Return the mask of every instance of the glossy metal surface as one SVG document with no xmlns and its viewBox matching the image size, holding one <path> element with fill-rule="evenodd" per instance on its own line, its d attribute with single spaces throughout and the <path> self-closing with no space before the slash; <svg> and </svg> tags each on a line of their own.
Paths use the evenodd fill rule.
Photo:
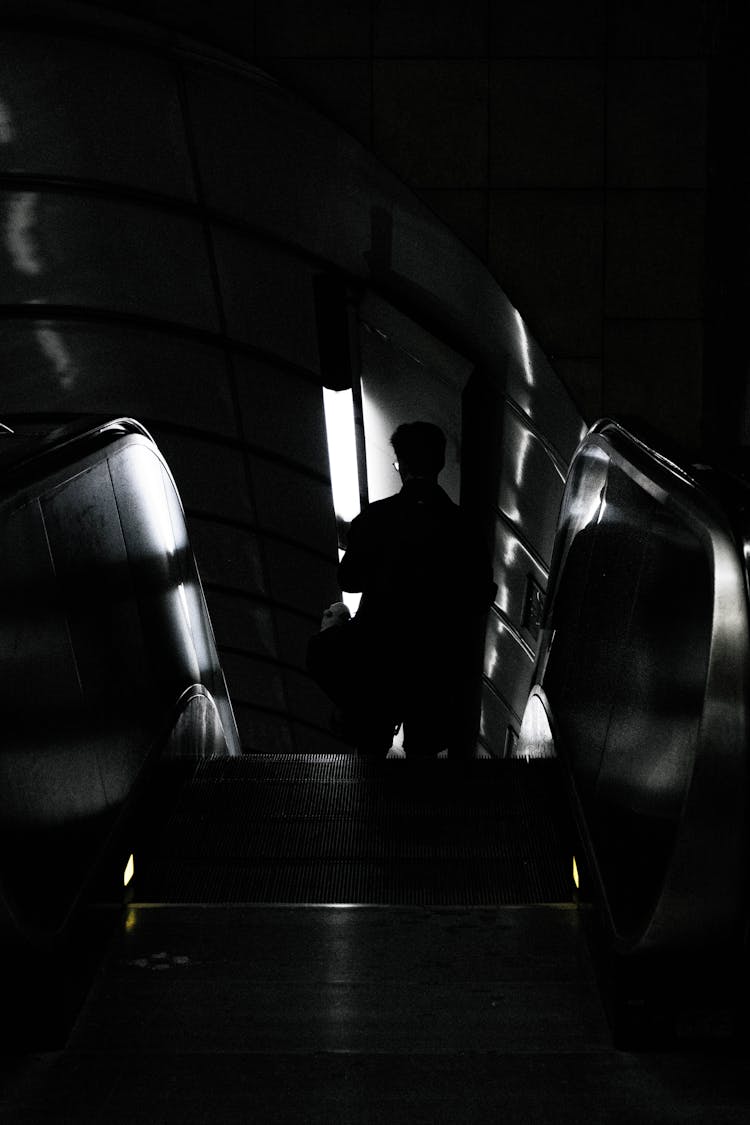
<svg viewBox="0 0 750 1125">
<path fill-rule="evenodd" d="M 533 650 L 499 613 L 490 612 L 485 639 L 485 678 L 490 687 L 506 702 L 519 724 L 530 686 L 533 669 Z"/>
<path fill-rule="evenodd" d="M 0 211 L 4 217 L 4 246 L 0 258 L 0 278 L 5 302 L 12 304 L 51 304 L 158 317 L 207 330 L 218 329 L 218 316 L 204 234 L 200 223 L 191 217 L 150 204 L 144 205 L 83 191 L 71 196 L 40 186 L 39 190 L 0 190 Z"/>
<path fill-rule="evenodd" d="M 558 429 L 545 432 L 535 421 L 534 398 L 549 391 L 553 403 L 558 400 L 551 383 L 540 376 L 532 358 L 540 353 L 526 333 L 520 316 L 515 318 L 521 356 L 509 360 L 509 370 L 517 373 L 508 386 L 518 398 L 506 398 L 500 422 L 502 436 L 489 460 L 488 473 L 497 480 L 494 520 L 493 570 L 497 586 L 494 610 L 489 619 L 485 647 L 481 740 L 483 747 L 496 756 L 503 756 L 518 738 L 539 638 L 539 619 L 543 605 L 567 465 L 548 435 L 558 436 L 576 429 L 570 416 L 562 409 Z"/>
<path fill-rule="evenodd" d="M 404 349 L 422 362 L 402 364 L 397 348 L 379 349 L 376 376 L 394 406 L 419 413 L 438 402 L 446 351 L 462 357 L 454 393 L 470 371 L 488 387 L 482 437 L 463 433 L 458 402 L 437 410 L 456 447 L 472 442 L 487 490 L 482 502 L 490 541 L 494 514 L 524 547 L 509 563 L 504 550 L 495 560 L 499 588 L 517 587 L 548 568 L 560 491 L 558 479 L 582 434 L 579 413 L 515 309 L 480 260 L 367 149 L 254 67 L 148 25 L 148 16 L 125 27 L 98 5 L 28 3 L 16 7 L 14 28 L 1 43 L 3 86 L 0 96 L 0 281 L 4 291 L 0 345 L 7 375 L 4 405 L 15 426 L 26 418 L 63 420 L 75 412 L 121 413 L 146 419 L 174 471 L 190 520 L 200 524 L 197 549 L 214 576 L 207 586 L 221 651 L 238 649 L 232 685 L 247 748 L 341 746 L 327 734 L 328 705 L 297 690 L 307 641 L 325 606 L 335 599 L 336 538 L 326 460 L 313 280 L 322 273 L 335 275 L 365 310 L 376 300 L 416 327 L 423 343 Z M 488 692 L 502 691 L 503 701 L 486 706 L 484 747 L 501 754 L 510 724 L 489 722 L 527 685 L 512 672 L 526 658 L 522 647 L 503 672 L 496 666 Z M 283 685 L 260 706 L 256 683 L 244 674 L 261 648 Z M 507 625 L 528 643 L 525 625 L 510 612 Z M 295 584 L 292 569 L 309 577 Z"/>
<path fill-rule="evenodd" d="M 48 317 L 40 321 L 16 316 L 2 321 L 3 403 L 4 416 L 22 416 L 33 402 L 34 410 L 43 413 L 134 415 L 150 425 L 182 425 L 218 437 L 237 440 L 237 427 L 225 358 L 219 349 L 207 343 L 121 323 L 102 324 L 94 319 L 85 320 Z M 250 364 L 241 371 L 243 384 L 254 379 Z"/>
<path fill-rule="evenodd" d="M 583 443 L 572 465 L 562 510 L 537 677 L 558 750 L 568 763 L 587 840 L 616 943 L 623 950 L 693 948 L 732 940 L 744 903 L 747 791 L 748 681 L 750 642 L 742 545 L 734 537 L 729 516 L 696 481 L 613 424 L 599 424 Z"/>
<path fill-rule="evenodd" d="M 23 174 L 42 173 L 108 181 L 189 198 L 193 192 L 189 155 L 179 130 L 180 112 L 178 89 L 158 58 L 121 44 L 99 41 L 94 49 L 76 36 L 38 27 L 32 32 L 5 27 L 0 48 L 4 78 L 2 97 L 4 125 L 2 141 L 12 148 L 13 171 Z M 135 150 L 143 155 L 133 160 Z"/>
<path fill-rule="evenodd" d="M 64 923 L 140 781 L 167 744 L 170 754 L 239 753 L 239 742 L 196 567 L 188 543 L 183 511 L 168 467 L 148 434 L 137 424 L 125 419 L 102 425 L 74 426 L 33 443 L 6 438 L 3 447 L 3 494 L 0 500 L 2 614 L 0 620 L 0 690 L 4 716 L 0 771 L 0 834 L 4 845 L 0 875 L 1 925 L 7 935 L 56 930 Z"/>
</svg>

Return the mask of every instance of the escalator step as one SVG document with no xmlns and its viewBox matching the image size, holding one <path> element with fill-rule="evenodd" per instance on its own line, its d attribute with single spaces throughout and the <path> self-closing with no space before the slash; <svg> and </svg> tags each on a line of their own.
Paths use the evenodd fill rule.
<svg viewBox="0 0 750 1125">
<path fill-rule="evenodd" d="M 560 816 L 555 762 L 480 762 L 464 763 L 367 760 L 350 755 L 246 756 L 242 758 L 206 760 L 199 765 L 192 783 L 185 789 L 153 855 L 141 858 L 134 894 L 138 901 L 197 903 L 356 903 L 406 905 L 500 905 L 571 900 L 570 861 L 566 827 Z"/>
</svg>

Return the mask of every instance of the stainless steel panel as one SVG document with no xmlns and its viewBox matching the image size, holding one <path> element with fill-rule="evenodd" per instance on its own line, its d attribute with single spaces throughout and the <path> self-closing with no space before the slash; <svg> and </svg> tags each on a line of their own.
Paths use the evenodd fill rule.
<svg viewBox="0 0 750 1125">
<path fill-rule="evenodd" d="M 533 664 L 533 657 L 514 635 L 512 631 L 497 613 L 490 613 L 486 632 L 484 661 L 485 675 L 497 694 L 518 718 L 522 716 L 531 683 Z"/>
<path fill-rule="evenodd" d="M 204 638 L 194 637 L 191 618 L 196 616 L 194 598 L 190 588 L 193 578 L 189 565 L 189 548 L 185 526 L 170 499 L 171 488 L 163 474 L 161 463 L 152 449 L 143 446 L 128 448 L 110 458 L 108 468 L 112 477 L 128 560 L 143 621 L 147 653 L 153 663 L 148 678 L 160 685 L 163 692 L 173 692 L 175 699 L 181 689 L 192 683 L 202 682 L 209 659 Z"/>
<path fill-rule="evenodd" d="M 264 546 L 264 554 L 267 562 L 271 594 L 275 602 L 310 615 L 314 619 L 321 615 L 326 606 L 339 599 L 340 595 L 337 579 L 337 561 L 334 554 L 327 561 L 319 556 L 268 537 Z"/>
<path fill-rule="evenodd" d="M 313 300 L 313 279 L 316 269 L 303 259 L 277 245 L 270 245 L 230 229 L 215 226 L 212 233 L 228 335 L 237 341 L 253 345 L 272 356 L 276 356 L 314 372 L 319 372 L 317 332 Z"/>
<path fill-rule="evenodd" d="M 495 602 L 497 606 L 530 645 L 535 643 L 535 639 L 524 627 L 524 612 L 530 579 L 543 592 L 547 587 L 547 572 L 518 538 L 510 526 L 502 519 L 497 519 L 495 526 L 493 568 L 498 587 Z"/>
<path fill-rule="evenodd" d="M 231 697 L 235 708 L 259 706 L 264 709 L 276 710 L 281 713 L 286 711 L 286 702 L 282 672 L 277 664 L 257 659 L 250 656 L 226 652 L 222 658 L 222 665 Z"/>
<path fill-rule="evenodd" d="M 291 724 L 280 715 L 272 714 L 240 704 L 235 709 L 237 723 L 244 752 L 274 753 L 283 754 L 292 753 L 295 748 Z"/>
<path fill-rule="evenodd" d="M 320 625 L 320 619 L 317 614 L 313 617 L 277 608 L 275 615 L 275 621 L 278 638 L 280 660 L 285 664 L 300 670 L 306 670 L 306 657 L 308 640 L 312 634 L 318 632 Z"/>
<path fill-rule="evenodd" d="M 274 617 L 270 608 L 267 604 L 233 594 L 208 589 L 205 594 L 219 649 L 230 648 L 271 658 L 278 658 L 278 648 L 274 625 Z"/>
<path fill-rule="evenodd" d="M 307 723 L 317 726 L 322 734 L 331 740 L 330 750 L 335 742 L 339 753 L 343 748 L 341 742 L 336 742 L 330 734 L 329 723 L 333 709 L 331 701 L 306 672 L 285 669 L 284 676 L 289 712 L 292 719 L 304 719 Z M 308 749 L 304 741 L 301 745 Z"/>
<path fill-rule="evenodd" d="M 153 434 L 171 469 L 186 509 L 232 519 L 254 519 L 254 508 L 249 493 L 243 457 L 239 450 L 205 439 L 163 431 L 154 426 Z"/>
<path fill-rule="evenodd" d="M 138 509 L 133 509 L 122 522 L 114 494 L 108 461 L 103 459 L 42 498 L 42 508 L 57 581 L 57 599 L 65 612 L 81 688 L 83 705 L 88 708 L 121 706 L 130 689 L 139 692 L 148 687 L 147 673 L 143 665 L 144 640 L 132 572 L 128 563 L 122 523 L 135 523 Z M 161 562 L 162 544 L 152 550 L 156 565 Z"/>
<path fill-rule="evenodd" d="M 11 191 L 0 191 L 0 212 L 5 233 L 5 252 L 0 255 L 0 281 L 6 303 L 71 305 L 149 316 L 216 331 L 220 325 L 202 224 L 184 215 L 116 199 L 33 190 Z"/>
<path fill-rule="evenodd" d="M 3 546 L 0 556 L 0 586 L 2 590 L 3 611 L 0 617 L 0 687 L 6 724 L 24 726 L 26 716 L 40 706 L 48 707 L 52 715 L 72 711 L 80 705 L 81 689 L 67 625 L 65 610 L 59 598 L 53 560 L 47 539 L 41 507 L 37 499 L 32 499 L 10 512 L 6 508 L 0 512 L 0 530 Z M 45 704 L 40 704 L 39 682 L 43 683 Z M 36 677 L 30 675 L 30 668 L 35 668 Z"/>
<path fill-rule="evenodd" d="M 509 731 L 517 735 L 520 725 L 520 717 L 513 712 L 494 691 L 485 685 L 482 696 L 479 738 L 479 746 L 495 757 L 505 757 L 508 749 Z"/>
<path fill-rule="evenodd" d="M 277 454 L 325 476 L 329 475 L 329 464 L 321 387 L 283 368 L 241 355 L 236 355 L 233 361 L 237 376 L 237 384 L 245 439 L 254 446 Z"/>
<path fill-rule="evenodd" d="M 529 545 L 544 562 L 548 563 L 551 558 L 559 510 L 564 488 L 564 475 L 547 452 L 541 440 L 512 409 L 507 409 L 504 414 L 502 438 L 502 465 L 497 504 L 502 513 L 517 528 L 520 538 Z"/>
<path fill-rule="evenodd" d="M 746 881 L 748 682 L 750 635 L 744 566 L 728 513 L 685 473 L 612 424 L 601 424 L 587 440 L 572 466 L 561 519 L 561 531 L 550 581 L 549 609 L 539 666 L 541 684 L 551 712 L 557 746 L 570 769 L 579 798 L 584 832 L 617 950 L 700 951 L 715 943 L 728 949 L 743 909 Z"/>
<path fill-rule="evenodd" d="M 0 47 L 4 133 L 0 154 L 3 170 L 21 173 L 96 179 L 191 199 L 194 193 L 191 170 L 174 68 L 164 58 L 101 39 L 79 39 L 59 33 L 13 31 L 5 27 Z"/>
<path fill-rule="evenodd" d="M 251 223 L 286 240 L 292 235 L 297 242 L 327 259 L 361 272 L 351 255 L 351 243 L 357 243 L 356 256 L 368 247 L 373 172 L 362 170 L 363 151 L 357 143 L 305 104 L 268 84 L 265 79 L 187 62 L 184 69 L 190 118 L 206 201 L 214 210 Z M 365 191 L 360 184 L 367 176 L 370 182 Z"/>
<path fill-rule="evenodd" d="M 23 413 L 29 410 L 48 412 L 120 414 L 151 423 L 155 421 L 184 425 L 229 437 L 238 436 L 223 349 L 141 327 L 49 319 L 34 321 L 6 318 L 0 324 L 0 344 L 3 354 L 3 410 L 8 413 Z"/>
<path fill-rule="evenodd" d="M 567 464 L 588 429 L 568 392 L 540 347 L 528 331 L 520 314 L 514 311 L 513 317 L 512 348 L 508 353 L 505 366 L 506 382 L 506 393 L 529 418 L 535 429 L 543 435 L 559 455 L 562 462 Z"/>
<path fill-rule="evenodd" d="M 260 527 L 267 531 L 273 532 L 298 543 L 318 550 L 334 560 L 337 556 L 337 537 L 330 486 L 283 465 L 251 455 L 249 459 Z"/>
<path fill-rule="evenodd" d="M 665 517 L 661 507 L 624 474 L 611 469 L 604 490 L 597 466 L 593 491 L 580 491 L 576 507 L 591 514 L 591 522 L 579 527 L 567 552 L 549 623 L 555 637 L 545 676 L 559 709 L 561 736 L 573 748 L 579 785 L 594 800 L 623 799 L 622 785 L 628 806 L 649 816 L 676 816 L 690 765 L 680 749 L 693 743 L 700 714 L 711 624 L 712 587 L 709 567 L 699 541 L 676 520 Z"/>
<path fill-rule="evenodd" d="M 243 591 L 251 595 L 263 596 L 268 593 L 264 570 L 260 537 L 249 529 L 202 518 L 194 517 L 187 520 L 191 544 L 198 564 L 198 569 L 204 583 L 222 586 Z"/>
</svg>

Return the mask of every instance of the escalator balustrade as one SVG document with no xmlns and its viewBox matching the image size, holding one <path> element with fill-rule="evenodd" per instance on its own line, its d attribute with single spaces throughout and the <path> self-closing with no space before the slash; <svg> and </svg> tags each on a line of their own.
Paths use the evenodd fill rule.
<svg viewBox="0 0 750 1125">
<path fill-rule="evenodd" d="M 709 484 L 659 455 L 615 423 L 603 422 L 594 427 L 572 461 L 561 510 L 540 647 L 525 725 L 534 735 L 536 750 L 544 743 L 564 761 L 595 899 L 600 903 L 606 953 L 627 975 L 637 966 L 650 967 L 652 981 L 678 966 L 685 991 L 720 965 L 730 989 L 742 964 L 742 930 L 746 901 L 746 864 L 748 749 L 748 614 L 743 542 L 730 510 Z M 528 749 L 522 736 L 519 754 Z"/>
<path fill-rule="evenodd" d="M 239 753 L 239 743 L 198 575 L 188 542 L 183 511 L 170 471 L 146 429 L 130 419 L 85 420 L 39 438 L 3 435 L 0 451 L 0 588 L 3 598 L 0 688 L 4 721 L 0 762 L 0 938 L 7 946 L 51 945 L 64 934 L 85 891 L 106 857 L 118 849 L 118 831 L 163 755 Z"/>
</svg>

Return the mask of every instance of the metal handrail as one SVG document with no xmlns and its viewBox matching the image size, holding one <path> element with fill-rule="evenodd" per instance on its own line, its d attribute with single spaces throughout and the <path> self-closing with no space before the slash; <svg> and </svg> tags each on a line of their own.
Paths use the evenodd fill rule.
<svg viewBox="0 0 750 1125">
<path fill-rule="evenodd" d="M 566 564 L 565 517 L 570 514 L 576 467 L 584 456 L 597 449 L 609 466 L 615 466 L 664 507 L 699 541 L 712 570 L 711 626 L 700 721 L 693 746 L 686 747 L 688 773 L 670 853 L 651 913 L 636 927 L 627 931 L 620 925 L 612 902 L 617 889 L 605 885 L 596 856 L 597 844 L 587 823 L 583 801 L 576 800 L 578 817 L 614 946 L 619 952 L 696 948 L 723 943 L 739 926 L 745 898 L 746 864 L 750 646 L 745 560 L 746 544 L 739 541 L 731 519 L 714 494 L 697 481 L 693 475 L 612 421 L 604 420 L 596 424 L 582 442 L 571 463 L 551 571 L 546 623 L 534 678 L 537 693 L 548 712 L 558 752 L 567 761 L 574 791 L 576 787 L 576 747 L 564 746 L 554 700 L 545 694 L 545 671 L 550 650 L 549 618 Z M 604 752 L 609 732 L 608 727 L 601 746 Z"/>
</svg>

